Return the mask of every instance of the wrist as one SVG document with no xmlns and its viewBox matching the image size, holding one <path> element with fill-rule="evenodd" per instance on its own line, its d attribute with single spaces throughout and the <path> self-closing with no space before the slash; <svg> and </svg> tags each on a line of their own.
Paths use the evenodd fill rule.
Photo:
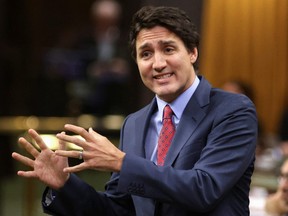
<svg viewBox="0 0 288 216">
<path fill-rule="evenodd" d="M 123 163 L 126 153 L 125 153 L 121 151 L 121 154 L 120 152 L 118 162 L 116 166 L 116 171 L 115 169 L 116 172 L 120 172 L 122 168 Z"/>
<path fill-rule="evenodd" d="M 63 175 L 63 179 L 60 179 L 58 183 L 56 181 L 55 185 L 47 185 L 52 189 L 57 191 L 60 190 L 63 186 L 64 188 L 64 186 L 69 179 L 70 177 L 70 173 L 67 173 L 64 177 Z"/>
</svg>

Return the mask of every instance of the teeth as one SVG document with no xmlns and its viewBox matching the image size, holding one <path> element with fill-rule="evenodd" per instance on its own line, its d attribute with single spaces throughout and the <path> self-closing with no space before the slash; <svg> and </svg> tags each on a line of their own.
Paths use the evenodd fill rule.
<svg viewBox="0 0 288 216">
<path fill-rule="evenodd" d="M 172 76 L 172 74 L 168 74 L 164 75 L 155 77 L 158 79 L 167 78 Z"/>
</svg>

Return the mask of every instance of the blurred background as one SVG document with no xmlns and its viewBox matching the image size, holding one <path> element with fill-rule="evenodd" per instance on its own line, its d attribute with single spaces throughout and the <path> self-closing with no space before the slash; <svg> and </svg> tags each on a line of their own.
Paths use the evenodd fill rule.
<svg viewBox="0 0 288 216">
<path fill-rule="evenodd" d="M 213 86 L 249 96 L 256 106 L 259 117 L 259 140 L 251 193 L 251 215 L 264 215 L 263 204 L 266 196 L 277 189 L 277 171 L 281 162 L 288 154 L 288 88 L 286 84 L 288 80 L 288 1 L 276 0 L 244 0 L 240 1 L 220 0 L 144 0 L 132 1 L 86 0 L 82 1 L 70 0 L 55 1 L 35 0 L 14 1 L 8 0 L 0 0 L 0 173 L 0 216 L 26 216 L 43 215 L 40 203 L 42 190 L 44 186 L 33 180 L 26 180 L 16 176 L 16 171 L 24 168 L 10 158 L 12 151 L 23 151 L 17 144 L 18 136 L 24 136 L 28 128 L 36 128 L 41 134 L 52 135 L 62 130 L 65 123 L 72 123 L 87 127 L 91 126 L 117 143 L 121 124 L 126 115 L 147 104 L 153 96 L 142 84 L 136 65 L 131 59 L 127 44 L 129 25 L 132 16 L 142 5 L 167 5 L 180 7 L 189 14 L 196 25 L 201 35 L 199 67 L 199 73 L 207 78 Z M 84 179 L 93 185 L 99 190 L 103 190 L 104 183 L 109 177 L 109 173 L 88 172 L 78 173 Z M 51 148 L 56 147 L 52 138 L 46 142 L 51 142 Z"/>
</svg>

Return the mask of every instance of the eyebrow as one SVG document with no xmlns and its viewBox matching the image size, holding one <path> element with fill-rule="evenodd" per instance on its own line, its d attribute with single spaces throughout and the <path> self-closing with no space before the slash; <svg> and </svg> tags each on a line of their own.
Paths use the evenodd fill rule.
<svg viewBox="0 0 288 216">
<path fill-rule="evenodd" d="M 169 40 L 165 41 L 164 40 L 160 40 L 159 42 L 158 40 L 158 44 L 162 46 L 165 45 L 170 45 L 175 44 L 177 43 L 173 40 Z M 139 47 L 139 50 L 142 50 L 146 48 L 151 46 L 151 44 L 152 43 L 148 42 L 144 44 Z"/>
<path fill-rule="evenodd" d="M 159 41 L 158 44 L 163 45 L 168 45 L 175 44 L 177 43 L 173 40 L 170 40 L 166 41 Z"/>
</svg>

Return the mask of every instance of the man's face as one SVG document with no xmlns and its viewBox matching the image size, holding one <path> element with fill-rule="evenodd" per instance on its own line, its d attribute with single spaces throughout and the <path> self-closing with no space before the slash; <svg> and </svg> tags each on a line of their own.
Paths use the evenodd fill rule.
<svg viewBox="0 0 288 216">
<path fill-rule="evenodd" d="M 142 80 L 146 86 L 156 94 L 163 100 L 167 102 L 171 102 L 192 85 L 196 75 L 192 65 L 197 59 L 198 52 L 196 48 L 192 51 L 188 51 L 183 42 L 178 36 L 164 27 L 157 26 L 150 29 L 142 29 L 139 33 L 136 40 L 136 60 Z"/>
<path fill-rule="evenodd" d="M 281 168 L 281 173 L 280 178 L 279 187 L 282 192 L 282 196 L 284 199 L 288 201 L 288 161 L 286 161 Z"/>
</svg>

